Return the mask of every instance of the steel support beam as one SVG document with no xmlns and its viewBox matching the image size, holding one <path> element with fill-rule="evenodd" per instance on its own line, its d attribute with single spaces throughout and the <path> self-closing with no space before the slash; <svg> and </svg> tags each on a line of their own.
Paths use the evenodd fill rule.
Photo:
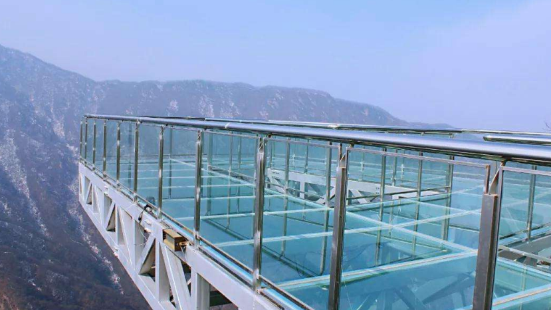
<svg viewBox="0 0 551 310">
<path fill-rule="evenodd" d="M 334 214 L 333 234 L 332 241 L 330 273 L 329 298 L 328 307 L 331 310 L 335 310 L 339 309 L 341 283 L 344 235 L 346 212 L 346 195 L 348 156 L 348 151 L 343 152 L 341 144 L 339 151 L 339 161 L 337 169 L 336 184 L 336 190 Z"/>
<path fill-rule="evenodd" d="M 266 158 L 265 149 L 266 142 L 264 138 L 260 137 L 258 141 L 258 149 L 256 153 L 256 170 L 254 210 L 254 233 L 253 237 L 254 239 L 253 274 L 253 290 L 258 291 L 261 287 L 261 277 L 260 279 L 262 260 L 262 240 L 263 224 L 264 202 L 265 171 Z"/>
<path fill-rule="evenodd" d="M 107 167 L 107 120 L 104 120 L 103 127 L 103 143 L 102 162 L 102 173 L 105 177 L 106 173 Z"/>
<path fill-rule="evenodd" d="M 195 168 L 195 194 L 194 223 L 194 243 L 197 247 L 199 243 L 200 227 L 201 203 L 202 172 L 203 146 L 203 141 L 204 131 L 197 131 L 196 151 Z"/>
<path fill-rule="evenodd" d="M 139 162 L 138 164 L 139 156 L 139 129 L 140 123 L 139 121 L 135 123 L 135 130 L 134 135 L 135 133 L 134 140 L 134 168 L 133 166 L 134 171 L 133 190 L 135 194 L 138 192 L 138 180 Z"/>
<path fill-rule="evenodd" d="M 476 266 L 476 271 L 473 301 L 473 310 L 490 310 L 492 307 L 493 295 L 499 236 L 499 228 L 501 209 L 501 195 L 503 183 L 503 170 L 500 168 L 491 186 L 483 196 L 480 223 L 479 242 Z"/>
<path fill-rule="evenodd" d="M 85 127 L 84 140 L 84 157 L 87 161 L 89 160 L 87 152 L 88 148 L 88 119 L 85 119 L 85 124 L 84 122 Z"/>
<path fill-rule="evenodd" d="M 94 167 L 94 171 L 96 169 L 95 165 L 96 161 L 96 152 L 97 128 L 97 124 L 96 126 L 97 120 L 94 121 L 93 130 L 93 140 L 92 157 L 92 166 Z"/>
<path fill-rule="evenodd" d="M 536 180 L 536 176 L 537 175 L 534 174 L 530 175 L 529 194 L 528 204 L 527 215 L 527 225 L 526 229 L 527 233 L 527 240 L 531 240 L 532 228 L 533 216 L 534 208 L 535 194 Z M 532 170 L 537 170 L 537 166 L 536 165 L 532 165 Z"/>
<path fill-rule="evenodd" d="M 120 165 L 121 157 L 121 122 L 117 122 L 117 133 L 116 152 L 116 177 L 117 185 L 121 184 L 120 183 L 120 175 L 121 169 Z"/>
<path fill-rule="evenodd" d="M 158 166 L 158 186 L 157 217 L 161 217 L 162 213 L 163 199 L 163 186 L 164 152 L 164 133 L 165 127 L 161 125 L 159 135 L 159 143 Z"/>
</svg>

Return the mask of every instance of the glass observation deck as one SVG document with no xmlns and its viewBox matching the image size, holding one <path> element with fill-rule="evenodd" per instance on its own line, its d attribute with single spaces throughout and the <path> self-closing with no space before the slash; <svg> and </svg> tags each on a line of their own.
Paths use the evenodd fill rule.
<svg viewBox="0 0 551 310">
<path fill-rule="evenodd" d="M 230 270 L 252 289 L 278 303 L 307 309 L 491 309 L 551 309 L 551 167 L 551 135 L 515 132 L 460 130 L 430 130 L 371 126 L 191 118 L 165 118 L 86 115 L 81 124 L 80 156 L 83 163 L 159 219 L 193 241 L 193 246 L 206 248 L 219 265 Z"/>
</svg>

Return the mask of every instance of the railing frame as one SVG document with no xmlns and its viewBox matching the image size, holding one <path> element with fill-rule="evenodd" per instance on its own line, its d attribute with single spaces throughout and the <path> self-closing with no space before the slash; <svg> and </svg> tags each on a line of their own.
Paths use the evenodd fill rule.
<svg viewBox="0 0 551 310">
<path fill-rule="evenodd" d="M 473 299 L 473 310 L 489 310 L 492 306 L 499 236 L 499 226 L 503 185 L 504 171 L 515 171 L 514 168 L 505 168 L 504 164 L 507 160 L 516 156 L 507 157 L 508 151 L 503 155 L 490 154 L 489 158 L 498 158 L 502 156 L 502 163 L 491 183 L 485 182 L 480 221 L 479 246 L 476 267 L 475 285 Z M 330 208 L 331 164 L 331 141 L 341 141 L 338 150 L 339 156 L 336 175 L 334 217 L 332 240 L 328 308 L 339 309 L 342 269 L 343 250 L 346 210 L 349 153 L 353 146 L 343 151 L 342 139 L 350 142 L 343 136 L 330 139 L 326 157 L 327 176 L 325 199 L 326 206 Z M 255 168 L 254 234 L 253 239 L 254 244 L 252 278 L 252 288 L 258 292 L 262 292 L 262 243 L 265 181 L 266 173 L 266 146 L 271 137 L 266 137 L 264 128 L 256 133 L 258 144 L 256 149 Z M 102 176 L 107 177 L 107 122 L 109 118 L 93 117 L 86 117 L 80 124 L 81 129 L 79 145 L 79 154 L 92 169 L 96 169 L 98 124 L 98 119 L 103 119 L 103 129 Z M 186 126 L 197 132 L 196 150 L 194 227 L 193 229 L 194 245 L 199 247 L 202 180 L 203 144 L 205 129 L 210 128 L 205 124 Z M 116 182 L 120 186 L 121 160 L 121 121 L 130 121 L 135 123 L 134 132 L 134 175 L 132 188 L 134 199 L 138 199 L 139 145 L 139 127 L 144 120 L 140 118 L 129 119 L 117 118 L 116 163 Z M 419 156 L 386 152 L 387 148 L 383 147 L 383 152 L 368 152 L 381 154 L 381 186 L 379 195 L 382 203 L 385 193 L 387 156 L 394 157 L 391 183 L 394 184 L 398 157 L 415 159 L 419 160 L 417 186 L 417 197 L 421 199 L 424 154 L 419 150 Z M 536 179 L 536 175 L 546 175 L 550 173 L 537 171 L 537 164 L 541 164 L 543 159 L 551 157 L 546 151 L 536 150 L 522 145 L 519 149 L 531 149 L 530 154 L 538 154 L 537 158 L 533 159 L 531 168 L 533 172 L 530 179 L 530 190 L 528 204 L 528 214 L 526 226 L 527 238 L 531 239 Z M 158 173 L 158 196 L 156 217 L 162 218 L 165 130 L 169 124 L 161 124 L 159 136 Z M 430 159 L 433 161 L 449 163 L 448 175 L 449 191 L 451 192 L 456 154 L 475 157 L 472 148 L 462 153 L 457 147 L 450 151 L 449 160 L 441 159 Z M 296 134 L 275 133 L 287 138 L 285 165 L 286 169 L 284 192 L 287 193 L 289 184 L 290 136 L 295 138 Z M 212 169 L 213 141 L 212 132 L 209 131 L 207 161 L 207 170 Z M 88 143 L 90 119 L 94 119 L 92 145 Z M 321 139 L 326 137 L 325 133 L 314 134 L 309 130 L 306 138 Z M 241 166 L 241 136 L 239 136 L 238 147 L 238 166 Z M 307 144 L 304 170 L 308 172 L 309 144 Z M 170 156 L 172 156 L 173 130 L 170 126 Z M 233 137 L 232 135 L 230 153 L 230 170 L 233 159 Z M 417 144 L 412 149 L 433 150 Z M 394 148 L 400 147 L 404 142 L 389 145 Z M 442 232 L 443 239 L 447 240 L 447 230 Z M 239 131 L 239 127 L 226 129 L 230 131 Z M 87 152 L 92 148 L 91 159 Z M 379 214 L 382 221 L 382 208 Z M 373 145 L 381 146 L 379 141 Z M 212 127 L 218 131 L 222 128 Z"/>
<path fill-rule="evenodd" d="M 342 270 L 343 249 L 344 239 L 344 232 L 346 216 L 346 205 L 348 170 L 348 150 L 343 150 L 343 146 L 339 145 L 339 160 L 337 169 L 335 193 L 334 221 L 333 226 L 330 272 L 330 274 L 328 309 L 333 310 L 338 310 L 339 308 Z"/>
<path fill-rule="evenodd" d="M 254 243 L 253 266 L 253 290 L 258 291 L 261 289 L 262 283 L 261 279 L 262 251 L 263 216 L 264 210 L 264 201 L 266 157 L 265 149 L 266 145 L 266 141 L 264 137 L 260 137 L 258 141 L 258 146 L 256 154 L 256 177 L 254 207 L 254 226 L 253 235 Z"/>
</svg>

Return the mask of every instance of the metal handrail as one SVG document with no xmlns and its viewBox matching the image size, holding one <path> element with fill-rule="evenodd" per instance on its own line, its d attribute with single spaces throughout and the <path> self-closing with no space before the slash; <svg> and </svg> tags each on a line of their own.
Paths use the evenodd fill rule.
<svg viewBox="0 0 551 310">
<path fill-rule="evenodd" d="M 502 143 L 488 143 L 484 141 L 474 141 L 447 139 L 425 136 L 414 136 L 343 130 L 273 125 L 198 120 L 192 119 L 180 119 L 122 116 L 95 115 L 89 114 L 87 118 L 127 121 L 165 125 L 184 126 L 207 129 L 216 129 L 230 131 L 236 131 L 279 136 L 318 139 L 341 143 L 362 144 L 400 148 L 471 157 L 501 161 L 516 161 L 533 164 L 551 165 L 551 149 L 539 146 Z"/>
<path fill-rule="evenodd" d="M 517 135 L 507 136 L 502 136 L 488 135 L 483 137 L 484 140 L 490 142 L 501 142 L 508 143 L 525 144 L 536 145 L 551 146 L 551 138 L 543 137 L 518 136 Z"/>
<path fill-rule="evenodd" d="M 514 135 L 543 136 L 551 137 L 551 133 L 541 132 L 516 131 L 506 130 L 471 129 L 465 128 L 427 128 L 417 127 L 395 126 L 371 125 L 343 123 L 330 123 L 303 121 L 269 120 L 250 120 L 223 118 L 183 117 L 173 117 L 151 116 L 146 116 L 152 118 L 160 118 L 177 119 L 196 120 L 253 124 L 276 125 L 283 126 L 306 127 L 331 129 L 350 130 L 375 131 L 378 132 L 401 133 L 430 134 L 452 135 L 457 134 L 483 134 Z"/>
</svg>

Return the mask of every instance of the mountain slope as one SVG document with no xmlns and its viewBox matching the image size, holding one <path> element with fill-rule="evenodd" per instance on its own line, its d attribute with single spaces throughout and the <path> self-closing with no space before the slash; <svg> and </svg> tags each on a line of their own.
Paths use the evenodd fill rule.
<svg viewBox="0 0 551 310">
<path fill-rule="evenodd" d="M 80 118 L 84 113 L 221 117 L 228 118 L 296 120 L 389 125 L 406 125 L 404 121 L 395 118 L 385 111 L 374 106 L 337 99 L 322 91 L 269 86 L 260 88 L 240 83 L 222 83 L 202 81 L 145 82 L 95 81 L 48 64 L 30 55 L 0 46 L 0 309 L 146 309 L 147 305 L 121 267 L 80 210 L 76 195 L 77 156 Z"/>
</svg>

